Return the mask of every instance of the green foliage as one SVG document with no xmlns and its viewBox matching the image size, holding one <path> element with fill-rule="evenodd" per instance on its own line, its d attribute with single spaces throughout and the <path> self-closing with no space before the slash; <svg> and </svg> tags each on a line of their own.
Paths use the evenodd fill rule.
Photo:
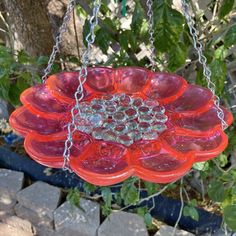
<svg viewBox="0 0 236 236">
<path fill-rule="evenodd" d="M 209 163 L 207 162 L 196 162 L 195 164 L 194 162 L 193 169 L 200 171 L 204 171 L 208 170 L 209 166 Z"/>
<path fill-rule="evenodd" d="M 171 3 L 173 1 L 162 0 L 160 1 L 155 1 L 154 8 L 153 7 L 154 12 L 155 32 L 155 40 L 156 38 L 155 44 L 156 48 L 162 52 L 164 52 L 169 51 L 169 50 L 173 45 L 177 45 L 180 39 L 180 35 L 183 31 L 184 19 L 181 13 L 176 10 L 172 8 Z"/>
<path fill-rule="evenodd" d="M 199 215 L 197 209 L 195 208 L 197 204 L 197 200 L 195 199 L 191 200 L 188 204 L 189 205 L 185 205 L 183 210 L 183 214 L 184 216 L 188 216 L 192 218 L 193 220 L 198 221 L 199 219 Z"/>
<path fill-rule="evenodd" d="M 0 46 L 0 98 L 1 98 L 9 102 L 13 105 L 16 106 L 20 104 L 19 97 L 22 92 L 27 88 L 40 81 L 40 78 L 38 74 L 40 67 L 45 65 L 46 57 L 32 58 L 23 51 L 18 52 L 15 56 L 11 51 L 11 50 L 3 46 Z"/>
<path fill-rule="evenodd" d="M 216 202 L 222 202 L 224 200 L 225 196 L 225 194 L 224 187 L 222 183 L 215 180 L 211 181 L 208 187 L 208 194 L 211 199 Z"/>
<path fill-rule="evenodd" d="M 91 184 L 87 182 L 84 182 L 84 183 L 83 187 L 86 194 L 89 195 L 92 193 L 93 193 L 97 190 L 97 186 Z"/>
<path fill-rule="evenodd" d="M 152 224 L 152 217 L 150 213 L 148 211 L 146 214 L 145 212 L 144 219 L 145 223 L 149 228 Z"/>
<path fill-rule="evenodd" d="M 149 182 L 144 181 L 144 185 L 146 190 L 147 190 L 148 195 L 152 195 L 157 192 L 160 186 L 157 184 Z"/>
<path fill-rule="evenodd" d="M 75 189 L 70 189 L 67 196 L 67 200 L 73 205 L 77 207 L 80 207 L 80 191 L 78 189 L 74 188 Z"/>
<path fill-rule="evenodd" d="M 229 28 L 225 35 L 224 40 L 226 48 L 227 47 L 229 47 L 236 44 L 236 25 L 233 25 L 233 26 Z"/>
<path fill-rule="evenodd" d="M 144 219 L 144 221 L 147 227 L 150 228 L 152 225 L 153 220 L 151 215 L 148 210 L 147 207 L 139 207 L 137 210 L 137 214 L 143 217 Z"/>
<path fill-rule="evenodd" d="M 227 205 L 223 210 L 224 215 L 224 219 L 226 223 L 232 230 L 236 231 L 236 204 L 232 204 L 234 205 Z"/>
<path fill-rule="evenodd" d="M 234 0 L 223 0 L 222 3 L 222 4 L 219 11 L 219 18 L 221 19 L 228 15 L 232 10 L 234 5 Z"/>
<path fill-rule="evenodd" d="M 138 189 L 135 185 L 136 181 L 137 183 L 137 178 L 131 178 L 127 180 L 122 184 L 121 191 L 121 197 L 123 200 L 125 205 L 133 204 L 137 202 L 138 202 L 139 198 L 139 193 Z"/>
<path fill-rule="evenodd" d="M 102 190 L 101 191 L 103 202 L 104 200 L 104 205 L 102 207 L 102 214 L 106 216 L 110 214 L 111 212 L 111 210 L 112 196 L 111 189 L 108 187 L 104 187 L 100 189 Z"/>
</svg>

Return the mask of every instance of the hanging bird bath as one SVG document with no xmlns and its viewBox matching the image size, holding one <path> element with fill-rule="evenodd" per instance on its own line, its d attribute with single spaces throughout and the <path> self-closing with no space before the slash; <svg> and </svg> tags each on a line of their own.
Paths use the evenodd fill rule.
<svg viewBox="0 0 236 236">
<path fill-rule="evenodd" d="M 115 69 L 99 67 L 88 68 L 87 81 L 83 84 L 84 96 L 80 102 L 79 111 L 75 116 L 76 130 L 73 134 L 73 143 L 70 159 L 70 167 L 78 176 L 95 185 L 110 185 L 120 182 L 133 175 L 151 182 L 162 183 L 172 182 L 187 173 L 195 162 L 206 161 L 219 155 L 227 146 L 227 137 L 222 128 L 214 102 L 211 91 L 196 85 L 190 85 L 181 77 L 173 74 L 153 72 L 143 68 L 133 67 L 124 67 Z M 25 137 L 25 149 L 32 159 L 46 166 L 56 168 L 62 168 L 64 163 L 63 153 L 67 136 L 67 124 L 72 119 L 70 111 L 75 104 L 74 94 L 79 84 L 78 78 L 79 72 L 62 72 L 49 77 L 45 84 L 29 88 L 21 94 L 22 107 L 18 108 L 10 117 L 10 122 L 13 128 L 20 134 Z M 233 119 L 230 112 L 222 107 L 226 123 L 230 125 Z"/>
</svg>

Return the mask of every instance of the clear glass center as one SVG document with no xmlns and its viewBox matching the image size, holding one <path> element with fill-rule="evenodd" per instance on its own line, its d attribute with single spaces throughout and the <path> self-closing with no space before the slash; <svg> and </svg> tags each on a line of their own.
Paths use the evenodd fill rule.
<svg viewBox="0 0 236 236">
<path fill-rule="evenodd" d="M 77 119 L 77 129 L 82 132 L 92 135 L 94 139 L 100 140 L 116 142 L 127 146 L 132 145 L 135 141 L 144 140 L 154 140 L 158 138 L 159 133 L 163 132 L 167 128 L 165 124 L 167 122 L 168 118 L 165 113 L 165 108 L 159 105 L 157 101 L 153 100 L 144 100 L 140 97 L 135 97 L 124 94 L 120 94 L 110 95 L 110 94 L 102 97 L 93 99 L 89 102 L 84 102 L 80 103 L 79 113 Z"/>
</svg>

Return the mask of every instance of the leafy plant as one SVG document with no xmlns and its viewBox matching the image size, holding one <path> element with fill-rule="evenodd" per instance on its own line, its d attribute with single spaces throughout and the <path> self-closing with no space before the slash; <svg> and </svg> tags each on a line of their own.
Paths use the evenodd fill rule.
<svg viewBox="0 0 236 236">
<path fill-rule="evenodd" d="M 0 45 L 0 97 L 10 103 L 14 106 L 20 105 L 19 97 L 22 92 L 27 88 L 39 82 L 40 82 L 39 69 L 43 64 L 44 66 L 47 59 L 46 57 L 32 58 L 28 55 L 25 52 L 21 51 L 15 54 L 8 48 Z"/>
</svg>

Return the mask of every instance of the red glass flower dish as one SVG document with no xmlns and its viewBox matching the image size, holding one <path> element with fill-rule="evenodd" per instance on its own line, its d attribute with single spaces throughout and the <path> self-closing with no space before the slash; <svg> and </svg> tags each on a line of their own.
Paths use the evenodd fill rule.
<svg viewBox="0 0 236 236">
<path fill-rule="evenodd" d="M 115 95 L 120 93 L 135 97 L 141 97 L 143 101 L 148 100 L 156 101 L 164 107 L 168 120 L 165 124 L 167 129 L 151 140 L 139 140 L 128 146 L 112 141 L 97 140 L 91 135 L 77 130 L 73 135 L 74 144 L 71 150 L 70 167 L 78 176 L 93 184 L 102 186 L 115 184 L 124 180 L 130 176 L 134 175 L 151 182 L 166 183 L 176 180 L 188 172 L 194 163 L 208 160 L 220 154 L 227 147 L 227 136 L 222 130 L 220 121 L 217 115 L 217 110 L 214 105 L 212 95 L 208 89 L 195 85 L 190 85 L 181 77 L 173 74 L 152 72 L 143 68 L 133 67 L 126 67 L 114 69 L 100 67 L 88 68 L 88 76 L 84 88 L 84 97 L 82 101 L 90 102 L 95 98 L 100 98 L 105 95 L 110 94 Z M 18 133 L 25 137 L 24 145 L 27 152 L 34 160 L 48 167 L 59 168 L 63 167 L 63 159 L 64 143 L 67 136 L 67 123 L 71 120 L 70 110 L 75 103 L 74 94 L 78 85 L 78 72 L 62 72 L 49 77 L 45 84 L 29 88 L 20 95 L 23 106 L 15 110 L 10 117 L 10 124 Z M 233 118 L 231 113 L 222 107 L 228 126 L 232 123 Z"/>
</svg>

